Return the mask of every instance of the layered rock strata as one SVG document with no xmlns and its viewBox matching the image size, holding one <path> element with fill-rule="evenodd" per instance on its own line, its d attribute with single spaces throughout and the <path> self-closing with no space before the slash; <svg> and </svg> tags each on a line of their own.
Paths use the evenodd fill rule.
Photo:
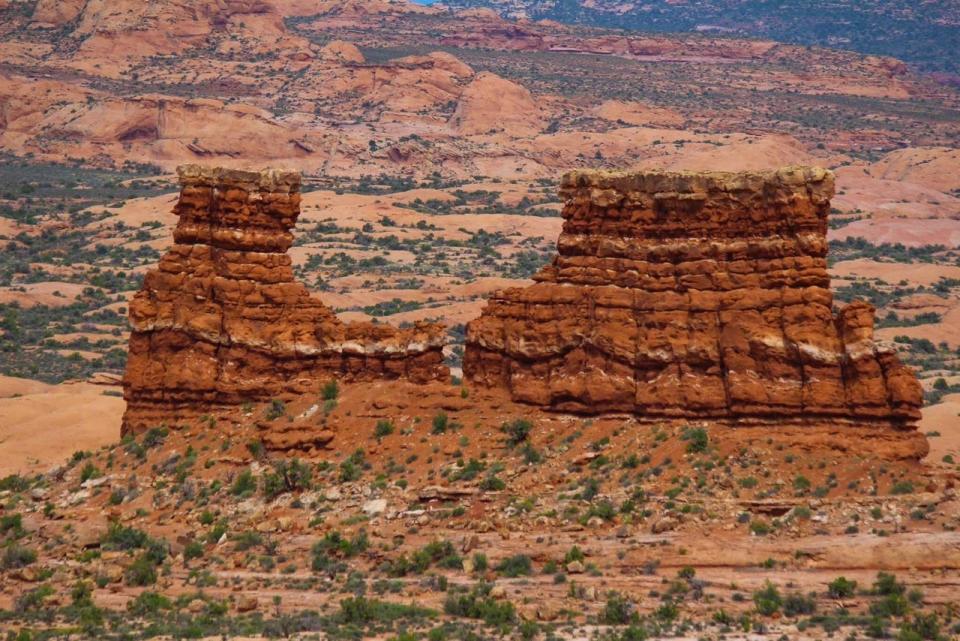
<svg viewBox="0 0 960 641">
<path fill-rule="evenodd" d="M 345 323 L 294 279 L 291 260 L 286 252 L 293 242 L 292 230 L 299 214 L 300 174 L 280 171 L 249 172 L 188 166 L 178 169 L 182 188 L 175 212 L 179 217 L 173 244 L 131 302 L 129 316 L 132 329 L 124 386 L 127 405 L 122 432 L 129 433 L 217 409 L 291 393 L 314 393 L 330 378 L 360 380 L 401 377 L 420 382 L 444 378 L 449 374 L 441 359 L 445 330 L 434 324 L 418 324 L 409 329 L 365 323 Z"/>
<path fill-rule="evenodd" d="M 818 168 L 792 167 L 763 173 L 573 172 L 562 178 L 564 224 L 555 259 L 534 277 L 535 285 L 498 292 L 479 318 L 468 325 L 463 374 L 473 383 L 506 388 L 515 400 L 576 412 L 623 411 L 654 419 L 670 417 L 716 419 L 738 423 L 845 423 L 913 428 L 923 398 L 917 379 L 891 349 L 873 341 L 873 307 L 860 301 L 835 311 L 827 270 L 827 217 L 834 188 L 833 174 Z"/>
</svg>

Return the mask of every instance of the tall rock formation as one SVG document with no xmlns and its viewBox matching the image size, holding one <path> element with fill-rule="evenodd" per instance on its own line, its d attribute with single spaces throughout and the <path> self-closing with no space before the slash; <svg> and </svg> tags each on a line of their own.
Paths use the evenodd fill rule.
<svg viewBox="0 0 960 641">
<path fill-rule="evenodd" d="M 248 401 L 265 400 L 280 394 L 317 392 L 331 377 L 358 380 L 404 377 L 419 382 L 443 378 L 449 374 L 441 359 L 445 333 L 441 326 L 423 323 L 408 329 L 364 323 L 346 324 L 295 280 L 287 251 L 293 240 L 292 230 L 299 214 L 299 173 L 268 170 L 260 173 L 189 166 L 179 168 L 182 190 L 174 212 L 180 217 L 174 233 L 174 243 L 131 302 L 129 314 L 132 330 L 124 386 L 127 405 L 122 432 L 129 433 Z"/>
<path fill-rule="evenodd" d="M 515 400 L 576 412 L 624 411 L 648 418 L 705 418 L 740 424 L 847 424 L 912 429 L 920 413 L 922 388 L 892 350 L 873 341 L 873 308 L 859 301 L 834 312 L 827 270 L 827 217 L 834 188 L 833 174 L 818 168 L 790 167 L 762 173 L 572 172 L 562 180 L 564 224 L 554 261 L 537 275 L 533 286 L 500 292 L 491 299 L 482 316 L 468 325 L 464 375 L 476 384 L 506 388 Z"/>
</svg>

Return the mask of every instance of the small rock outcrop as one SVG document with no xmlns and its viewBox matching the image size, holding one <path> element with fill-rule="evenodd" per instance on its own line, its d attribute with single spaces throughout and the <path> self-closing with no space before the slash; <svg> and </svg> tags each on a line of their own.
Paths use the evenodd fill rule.
<svg viewBox="0 0 960 641">
<path fill-rule="evenodd" d="M 359 380 L 401 377 L 420 382 L 444 378 L 449 374 L 441 359 L 446 331 L 439 325 L 420 323 L 409 329 L 366 323 L 345 323 L 294 279 L 291 260 L 286 252 L 293 242 L 293 228 L 299 215 L 300 177 L 296 172 L 273 171 L 251 172 L 188 165 L 179 169 L 182 190 L 174 211 L 179 217 L 173 244 L 131 302 L 129 316 L 132 328 L 124 387 L 127 406 L 122 429 L 125 434 L 245 402 L 268 399 L 286 393 L 313 393 L 332 378 Z"/>
<path fill-rule="evenodd" d="M 580 413 L 623 411 L 654 419 L 675 417 L 717 419 L 738 424 L 795 423 L 849 424 L 913 429 L 923 397 L 917 379 L 890 348 L 873 342 L 873 307 L 857 301 L 835 312 L 827 268 L 827 218 L 834 189 L 833 174 L 818 168 L 790 167 L 773 172 L 702 173 L 574 171 L 562 180 L 564 224 L 554 261 L 535 276 L 532 287 L 503 290 L 492 298 L 481 317 L 468 324 L 464 376 L 476 384 L 506 388 L 514 400 Z"/>
</svg>

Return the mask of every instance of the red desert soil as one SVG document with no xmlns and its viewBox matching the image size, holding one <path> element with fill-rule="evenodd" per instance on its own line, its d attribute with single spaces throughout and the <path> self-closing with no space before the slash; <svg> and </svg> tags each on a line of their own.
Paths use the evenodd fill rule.
<svg viewBox="0 0 960 641">
<path fill-rule="evenodd" d="M 0 476 L 15 474 L 27 475 L 44 472 L 62 463 L 76 451 L 92 451 L 119 441 L 119 420 L 125 405 L 118 388 L 86 383 L 66 383 L 58 385 L 47 385 L 21 379 L 0 376 Z"/>
<path fill-rule="evenodd" d="M 812 437 L 808 430 L 728 429 L 705 426 L 710 449 L 704 454 L 690 453 L 682 425 L 641 423 L 628 416 L 581 417 L 537 411 L 491 393 L 441 384 L 388 383 L 343 384 L 333 407 L 318 411 L 318 396 L 285 397 L 284 414 L 271 420 L 269 403 L 188 424 L 152 440 L 141 459 L 132 445 L 102 448 L 77 466 L 65 467 L 41 493 L 54 506 L 55 522 L 38 511 L 26 514 L 27 543 L 41 548 L 41 566 L 99 545 L 106 532 L 106 515 L 172 543 L 169 570 L 152 589 L 169 595 L 193 594 L 197 570 L 208 570 L 218 581 L 204 588 L 205 598 L 225 599 L 231 614 L 251 608 L 270 613 L 276 596 L 279 612 L 334 608 L 343 597 L 339 581 L 315 590 L 297 589 L 303 581 L 328 580 L 310 570 L 311 545 L 336 531 L 349 539 L 364 530 L 370 538 L 370 552 L 344 561 L 375 576 L 431 541 L 448 540 L 466 556 L 485 553 L 492 568 L 511 555 L 530 555 L 533 575 L 510 579 L 495 571 L 477 571 L 472 564 L 432 569 L 457 586 L 482 578 L 497 586 L 496 599 L 515 602 L 525 618 L 550 623 L 564 609 L 593 614 L 602 611 L 608 590 L 620 591 L 647 615 L 661 603 L 648 595 L 689 565 L 711 597 L 681 600 L 684 617 L 707 618 L 719 607 L 735 614 L 754 611 L 752 600 L 733 597 L 760 589 L 768 579 L 803 593 L 825 594 L 827 584 L 841 574 L 869 586 L 879 569 L 892 572 L 909 585 L 922 588 L 925 607 L 941 609 L 955 600 L 960 541 L 954 529 L 960 519 L 952 475 L 922 464 L 877 460 L 861 449 L 851 450 L 846 428 Z M 259 458 L 246 444 L 262 439 L 268 448 L 290 446 L 292 436 L 306 425 L 329 434 L 327 445 L 296 453 L 304 460 L 318 464 L 313 489 L 266 499 L 259 492 L 247 498 L 233 496 L 228 489 L 245 469 L 261 477 L 271 470 L 270 458 Z M 122 608 L 142 590 L 123 584 L 128 555 L 104 550 L 90 568 L 82 563 L 61 568 L 52 583 L 58 599 L 66 599 L 76 577 L 90 570 L 105 578 L 92 594 L 99 605 Z M 578 519 L 567 510 L 589 505 L 576 497 L 591 477 L 599 484 L 598 501 L 623 502 L 642 485 L 641 513 Z M 423 585 L 418 574 L 394 579 L 400 594 L 379 597 L 443 609 L 444 594 Z M 543 458 L 539 464 L 524 464 L 521 450 L 510 447 L 501 426 L 522 417 L 532 422 L 529 444 Z M 828 490 L 825 499 L 807 495 L 764 498 L 764 491 L 800 476 Z M 244 537 L 269 544 L 294 569 L 265 568 L 238 543 Z M 189 483 L 206 489 L 203 506 L 179 499 L 176 463 L 191 450 Z M 7 607 L 33 583 L 9 578 L 0 592 L 0 607 Z M 360 447 L 366 469 L 357 479 L 343 480 L 341 464 Z M 668 495 L 676 478 L 695 475 L 707 459 L 719 464 L 703 474 L 706 485 L 689 484 Z M 228 524 L 225 537 L 207 542 L 205 509 Z M 562 559 L 575 544 L 595 571 L 585 572 Z M 770 638 L 795 631 L 789 619 L 769 621 Z M 853 612 L 864 612 L 872 598 L 862 594 L 843 601 Z M 483 479 L 497 475 L 509 484 L 507 492 L 481 488 Z M 482 467 L 475 481 L 457 476 L 470 459 Z M 187 561 L 183 547 L 196 538 L 204 556 Z M 890 494 L 893 483 L 910 480 L 913 494 Z M 81 468 L 99 470 L 105 475 L 80 484 Z M 430 426 L 442 411 L 450 421 L 442 434 Z M 377 421 L 389 421 L 395 433 L 375 437 Z M 569 577 L 560 584 L 543 568 L 550 563 Z M 777 523 L 767 534 L 751 537 L 750 528 Z M 806 505 L 803 517 L 775 516 Z M 746 490 L 737 480 L 751 476 L 757 488 Z M 836 602 L 818 595 L 818 606 L 828 610 Z M 633 454 L 649 463 L 621 466 Z M 881 467 L 874 497 L 870 475 Z M 923 521 L 908 518 L 919 509 L 926 510 Z M 654 463 L 664 474 L 642 474 Z M 570 593 L 570 580 L 586 591 Z M 112 506 L 110 496 L 129 496 Z"/>
</svg>

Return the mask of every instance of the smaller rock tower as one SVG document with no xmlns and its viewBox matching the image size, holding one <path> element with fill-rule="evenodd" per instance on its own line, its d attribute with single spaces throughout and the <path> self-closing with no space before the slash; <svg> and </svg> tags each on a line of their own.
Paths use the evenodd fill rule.
<svg viewBox="0 0 960 641">
<path fill-rule="evenodd" d="M 182 190 L 174 211 L 179 217 L 173 244 L 131 302 L 129 316 L 132 327 L 124 385 L 127 404 L 122 430 L 126 434 L 238 404 L 268 399 L 280 394 L 316 392 L 331 377 L 359 380 L 404 377 L 416 382 L 445 378 L 449 370 L 441 363 L 445 332 L 440 325 L 422 323 L 403 330 L 386 325 L 344 323 L 303 285 L 294 280 L 290 257 L 286 253 L 293 241 L 292 230 L 300 212 L 300 173 L 272 170 L 253 172 L 187 165 L 178 169 Z"/>
</svg>

